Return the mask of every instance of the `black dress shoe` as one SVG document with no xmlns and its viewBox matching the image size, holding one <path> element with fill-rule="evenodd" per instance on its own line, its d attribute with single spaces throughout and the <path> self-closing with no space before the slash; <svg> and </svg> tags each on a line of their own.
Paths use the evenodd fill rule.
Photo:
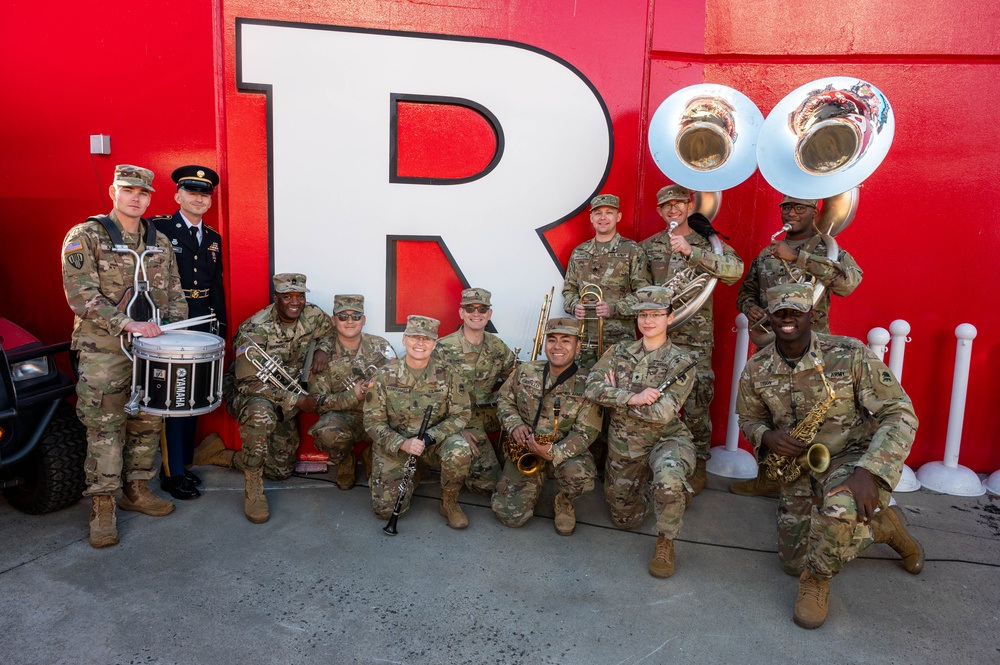
<svg viewBox="0 0 1000 665">
<path fill-rule="evenodd" d="M 187 500 L 199 497 L 200 493 L 187 476 L 161 477 L 160 487 L 174 498 L 180 500 Z"/>
<path fill-rule="evenodd" d="M 184 474 L 197 488 L 203 485 L 202 479 L 197 475 L 193 472 L 189 470 L 185 470 Z"/>
</svg>

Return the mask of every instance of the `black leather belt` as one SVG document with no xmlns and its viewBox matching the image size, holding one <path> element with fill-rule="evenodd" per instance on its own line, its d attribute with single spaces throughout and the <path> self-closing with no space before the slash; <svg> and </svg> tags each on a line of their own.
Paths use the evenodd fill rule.
<svg viewBox="0 0 1000 665">
<path fill-rule="evenodd" d="M 201 299 L 208 298 L 210 293 L 210 289 L 183 289 L 184 296 L 189 299 Z"/>
</svg>

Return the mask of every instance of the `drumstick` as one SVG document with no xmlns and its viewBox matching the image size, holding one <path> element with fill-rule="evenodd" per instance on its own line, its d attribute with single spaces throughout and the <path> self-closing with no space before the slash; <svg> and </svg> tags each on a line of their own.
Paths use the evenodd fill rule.
<svg viewBox="0 0 1000 665">
<path fill-rule="evenodd" d="M 207 323 L 217 320 L 214 314 L 208 314 L 168 324 L 163 324 L 159 326 L 161 331 L 165 332 L 182 329 Z M 141 337 L 140 333 L 134 333 L 133 337 Z"/>
</svg>

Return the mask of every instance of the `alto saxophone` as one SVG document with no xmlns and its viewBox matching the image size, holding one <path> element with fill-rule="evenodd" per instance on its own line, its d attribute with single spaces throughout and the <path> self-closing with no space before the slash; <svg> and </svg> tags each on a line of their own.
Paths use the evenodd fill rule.
<svg viewBox="0 0 1000 665">
<path fill-rule="evenodd" d="M 820 375 L 826 394 L 823 400 L 815 404 L 806 416 L 795 427 L 789 435 L 810 447 L 798 457 L 780 455 L 772 451 L 768 453 L 763 463 L 763 470 L 768 479 L 784 483 L 791 483 L 799 478 L 805 468 L 817 473 L 822 473 L 829 467 L 830 457 L 828 449 L 821 443 L 809 445 L 815 437 L 825 418 L 827 412 L 835 398 L 835 393 L 826 378 L 819 360 L 814 358 L 815 366 Z"/>
<path fill-rule="evenodd" d="M 505 457 L 517 466 L 518 471 L 525 475 L 533 475 L 543 468 L 546 460 L 540 456 L 530 451 L 527 446 L 517 442 L 511 434 L 502 438 Z M 554 403 L 554 417 L 552 434 L 546 435 L 534 435 L 535 442 L 540 445 L 550 445 L 558 440 L 559 417 L 561 408 L 560 399 L 556 397 Z"/>
</svg>

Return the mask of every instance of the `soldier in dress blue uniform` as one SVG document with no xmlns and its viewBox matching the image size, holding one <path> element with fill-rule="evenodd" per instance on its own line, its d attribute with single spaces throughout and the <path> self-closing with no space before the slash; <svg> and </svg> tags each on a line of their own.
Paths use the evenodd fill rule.
<svg viewBox="0 0 1000 665">
<path fill-rule="evenodd" d="M 217 316 L 220 335 L 225 336 L 226 316 L 220 234 L 201 220 L 211 206 L 213 193 L 220 180 L 218 174 L 210 168 L 197 165 L 187 165 L 174 170 L 171 177 L 178 187 L 174 198 L 180 209 L 171 216 L 165 215 L 152 218 L 157 229 L 169 239 L 174 250 L 190 318 L 213 313 Z M 193 499 L 201 495 L 196 487 L 202 483 L 199 477 L 186 468 L 192 463 L 196 432 L 197 416 L 166 418 L 162 448 L 161 488 L 177 499 Z M 191 329 L 209 331 L 209 324 Z"/>
</svg>

